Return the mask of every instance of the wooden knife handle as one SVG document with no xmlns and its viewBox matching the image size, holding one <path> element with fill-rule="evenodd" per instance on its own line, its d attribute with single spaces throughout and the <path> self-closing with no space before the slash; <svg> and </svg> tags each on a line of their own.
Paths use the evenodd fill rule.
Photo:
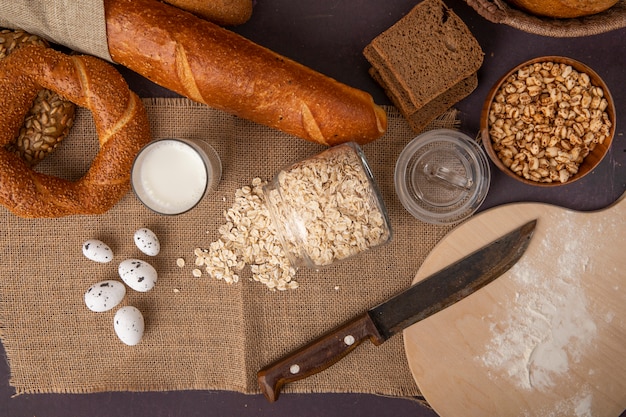
<svg viewBox="0 0 626 417">
<path fill-rule="evenodd" d="M 257 374 L 258 383 L 265 397 L 271 402 L 276 401 L 282 386 L 287 383 L 302 379 L 323 371 L 343 358 L 363 341 L 369 339 L 377 346 L 385 340 L 377 330 L 369 315 L 366 313 L 348 322 L 332 331 L 282 358 L 261 370 Z"/>
</svg>

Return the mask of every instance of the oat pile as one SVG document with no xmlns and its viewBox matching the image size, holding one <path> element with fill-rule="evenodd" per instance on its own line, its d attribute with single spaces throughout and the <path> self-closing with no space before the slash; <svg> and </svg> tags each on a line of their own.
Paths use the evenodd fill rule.
<svg viewBox="0 0 626 417">
<path fill-rule="evenodd" d="M 250 186 L 245 186 L 235 191 L 235 204 L 224 212 L 226 223 L 219 227 L 220 238 L 209 245 L 208 249 L 195 248 L 196 268 L 191 273 L 196 277 L 202 277 L 202 268 L 212 277 L 232 284 L 239 281 L 241 271 L 249 264 L 253 280 L 264 284 L 271 290 L 284 290 L 298 288 L 298 284 L 293 278 L 298 267 L 305 266 L 315 269 L 352 256 L 388 241 L 391 235 L 383 204 L 364 167 L 357 145 L 343 144 L 332 148 L 281 171 L 270 184 L 256 177 Z"/>
<path fill-rule="evenodd" d="M 203 275 L 201 268 L 211 277 L 231 284 L 239 281 L 241 271 L 248 265 L 252 274 L 252 279 L 265 285 L 271 290 L 284 290 L 297 288 L 298 284 L 293 278 L 296 272 L 289 261 L 282 247 L 264 201 L 263 186 L 267 183 L 259 178 L 254 178 L 251 186 L 245 186 L 236 190 L 234 204 L 223 213 L 227 222 L 219 228 L 220 238 L 209 245 L 208 249 L 196 248 L 194 252 L 196 257 L 195 264 L 197 268 L 193 270 L 193 275 L 199 277 Z"/>
<path fill-rule="evenodd" d="M 390 238 L 390 231 L 384 212 L 383 202 L 379 200 L 357 153 L 349 144 L 336 146 L 316 156 L 295 164 L 287 170 L 280 172 L 272 188 L 268 187 L 267 198 L 273 208 L 277 226 L 282 233 L 287 250 L 296 258 L 305 260 L 309 267 L 321 267 L 352 256 L 384 243 Z"/>
</svg>

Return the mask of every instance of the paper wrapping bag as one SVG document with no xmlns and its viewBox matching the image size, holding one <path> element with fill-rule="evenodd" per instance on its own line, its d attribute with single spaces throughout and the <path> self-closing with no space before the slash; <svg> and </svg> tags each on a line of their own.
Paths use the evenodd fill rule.
<svg viewBox="0 0 626 417">
<path fill-rule="evenodd" d="M 106 32 L 106 24 L 103 0 L 83 0 L 79 1 L 65 0 L 5 0 L 0 3 L 0 28 L 22 29 L 32 34 L 38 35 L 50 41 L 80 52 L 93 55 L 112 62 L 112 59 L 109 54 Z"/>
</svg>

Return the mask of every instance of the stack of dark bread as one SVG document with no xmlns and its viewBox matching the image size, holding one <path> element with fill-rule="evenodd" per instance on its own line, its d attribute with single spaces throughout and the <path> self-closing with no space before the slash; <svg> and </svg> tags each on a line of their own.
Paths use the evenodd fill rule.
<svg viewBox="0 0 626 417">
<path fill-rule="evenodd" d="M 364 55 L 371 65 L 370 74 L 384 89 L 389 98 L 407 120 L 413 131 L 420 132 L 433 120 L 445 112 L 459 101 L 468 96 L 478 85 L 477 71 L 483 63 L 484 54 L 479 44 L 463 21 L 440 0 L 424 0 L 416 6 L 399 21 L 371 41 L 364 49 Z"/>
</svg>

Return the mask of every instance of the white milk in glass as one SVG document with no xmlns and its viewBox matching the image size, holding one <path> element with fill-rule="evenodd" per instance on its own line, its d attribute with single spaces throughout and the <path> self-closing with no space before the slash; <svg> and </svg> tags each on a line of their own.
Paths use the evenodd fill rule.
<svg viewBox="0 0 626 417">
<path fill-rule="evenodd" d="M 194 144 L 193 142 L 176 139 L 162 139 L 154 142 L 144 147 L 135 160 L 132 173 L 132 184 L 137 197 L 149 208 L 156 212 L 163 214 L 178 214 L 186 212 L 198 204 L 208 190 L 214 187 L 219 178 L 221 170 L 215 168 L 216 163 L 219 167 L 219 159 L 216 154 L 212 155 L 205 154 L 208 146 L 210 154 L 216 152 L 207 144 Z"/>
</svg>

